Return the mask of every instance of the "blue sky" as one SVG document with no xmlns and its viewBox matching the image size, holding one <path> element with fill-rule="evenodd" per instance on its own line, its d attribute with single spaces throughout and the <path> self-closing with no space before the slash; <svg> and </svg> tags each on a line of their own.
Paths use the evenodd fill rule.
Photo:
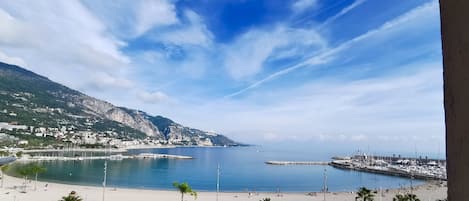
<svg viewBox="0 0 469 201">
<path fill-rule="evenodd" d="M 399 143 L 399 149 L 435 152 L 444 146 L 444 123 L 442 97 L 442 66 L 438 2 L 433 0 L 219 0 L 93 1 L 19 1 L 0 1 L 0 60 L 20 65 L 48 77 L 53 80 L 115 104 L 166 116 L 186 125 L 206 130 L 220 132 L 240 141 L 256 143 L 305 142 L 325 142 L 333 144 L 346 144 L 354 148 L 372 144 L 376 149 L 391 150 Z"/>
</svg>

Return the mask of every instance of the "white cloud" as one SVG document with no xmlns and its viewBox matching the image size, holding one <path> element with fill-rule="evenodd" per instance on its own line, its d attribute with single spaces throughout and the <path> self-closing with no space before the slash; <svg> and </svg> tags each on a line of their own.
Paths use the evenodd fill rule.
<svg viewBox="0 0 469 201">
<path fill-rule="evenodd" d="M 252 30 L 239 37 L 235 42 L 224 47 L 225 57 L 224 65 L 231 76 L 235 79 L 241 79 L 248 78 L 260 72 L 268 59 L 279 59 L 297 55 L 297 53 L 306 48 L 322 49 L 326 46 L 326 42 L 317 32 L 312 29 L 297 29 L 287 28 L 284 26 L 279 26 L 272 30 Z"/>
<path fill-rule="evenodd" d="M 176 14 L 176 10 L 175 6 L 171 1 L 167 0 L 143 0 L 139 2 L 139 6 L 135 12 L 136 13 L 136 17 L 135 32 L 136 36 L 140 36 L 149 30 L 155 27 L 164 26 L 175 24 L 177 24 L 179 21 Z"/>
<path fill-rule="evenodd" d="M 301 68 L 315 66 L 329 62 L 334 59 L 335 56 L 341 52 L 351 47 L 359 42 L 367 42 L 370 38 L 378 36 L 385 38 L 387 37 L 389 33 L 402 32 L 409 31 L 409 29 L 415 29 L 420 26 L 425 25 L 429 22 L 434 23 L 433 19 L 438 17 L 438 1 L 432 1 L 428 3 L 418 7 L 396 18 L 385 23 L 379 27 L 349 40 L 333 48 L 323 49 L 319 53 L 296 64 L 287 67 L 271 74 L 262 79 L 256 81 L 244 88 L 233 93 L 226 95 L 225 98 L 233 97 L 258 87 L 267 82 Z M 403 25 L 411 25 L 410 28 Z"/>
<path fill-rule="evenodd" d="M 94 89 L 105 90 L 114 89 L 118 89 L 122 90 L 123 89 L 127 89 L 127 90 L 133 87 L 134 87 L 134 83 L 131 81 L 125 78 L 121 77 L 116 77 L 104 72 L 98 72 L 91 75 L 89 82 Z"/>
<path fill-rule="evenodd" d="M 330 17 L 326 20 L 320 24 L 320 26 L 316 29 L 321 29 L 325 27 L 331 23 L 332 22 L 341 17 L 345 15 L 358 6 L 366 2 L 366 0 L 355 0 L 353 3 L 346 7 L 341 10 L 341 11 L 334 15 Z"/>
<path fill-rule="evenodd" d="M 200 16 L 196 13 L 190 10 L 186 10 L 184 13 L 187 20 L 187 24 L 182 24 L 178 26 L 171 29 L 165 30 L 160 31 L 152 34 L 152 38 L 156 41 L 160 42 L 173 44 L 178 45 L 192 45 L 204 47 L 209 47 L 212 43 L 213 37 L 211 32 L 207 28 Z"/>
<path fill-rule="evenodd" d="M 164 101 L 166 101 L 170 98 L 164 93 L 159 91 L 155 92 L 145 92 L 145 91 L 137 94 L 137 97 L 142 101 L 145 103 L 154 104 L 160 103 Z"/>
<path fill-rule="evenodd" d="M 440 63 L 417 63 L 407 66 L 400 66 L 399 69 L 414 69 L 418 66 L 421 70 L 413 73 L 395 74 L 368 79 L 352 81 L 332 79 L 311 80 L 305 84 L 292 88 L 260 91 L 243 97 L 243 99 L 224 99 L 205 105 L 191 107 L 191 112 L 181 119 L 191 119 L 191 123 L 202 127 L 211 127 L 224 133 L 233 135 L 244 141 L 252 141 L 261 142 L 266 141 L 297 140 L 301 141 L 318 139 L 331 142 L 344 141 L 389 143 L 381 140 L 383 136 L 395 136 L 402 140 L 411 135 L 418 136 L 414 141 L 418 141 L 429 136 L 443 136 L 444 132 L 443 104 L 442 95 L 442 69 Z M 210 116 L 206 116 L 201 120 L 192 114 L 199 114 L 203 111 L 212 111 Z"/>
<path fill-rule="evenodd" d="M 23 67 L 27 67 L 27 65 L 24 61 L 24 60 L 18 57 L 11 57 L 1 52 L 0 53 L 0 61 L 6 63 L 14 65 L 22 66 Z"/>
<path fill-rule="evenodd" d="M 116 87 L 128 87 L 130 81 L 125 81 L 124 75 L 131 61 L 120 49 L 126 44 L 108 33 L 107 26 L 99 20 L 85 7 L 78 1 L 19 1 L 4 1 L 0 2 L 0 46 L 3 53 L 11 58 L 22 58 L 16 63 L 21 65 L 28 64 L 28 68 L 36 72 L 75 89 L 87 90 L 87 87 L 105 86 L 112 85 Z"/>
<path fill-rule="evenodd" d="M 301 12 L 307 9 L 313 8 L 317 6 L 318 2 L 318 0 L 297 0 L 296 2 L 292 4 L 292 10 L 295 12 Z"/>
</svg>

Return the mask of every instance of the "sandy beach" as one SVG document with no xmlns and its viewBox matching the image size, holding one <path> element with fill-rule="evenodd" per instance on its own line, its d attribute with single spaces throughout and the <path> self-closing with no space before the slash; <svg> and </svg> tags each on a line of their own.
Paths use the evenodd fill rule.
<svg viewBox="0 0 469 201">
<path fill-rule="evenodd" d="M 23 181 L 22 179 L 9 176 L 5 176 L 4 187 L 0 189 L 0 201 L 56 201 L 60 200 L 62 196 L 66 195 L 72 191 L 76 191 L 78 195 L 82 197 L 84 201 L 102 201 L 103 197 L 103 187 L 73 185 L 45 182 L 37 182 L 37 191 L 34 191 L 34 181 L 28 182 L 26 193 L 20 192 Z M 106 187 L 104 200 L 115 201 L 139 201 L 150 200 L 173 201 L 180 201 L 180 195 L 177 191 L 133 189 Z M 274 201 L 319 201 L 323 200 L 323 193 L 314 193 L 311 196 L 306 193 L 280 193 L 282 194 L 262 192 L 260 193 L 237 192 L 219 193 L 219 201 L 236 201 L 253 200 L 257 201 L 267 197 Z M 414 188 L 414 193 L 423 201 L 434 201 L 438 199 L 446 198 L 446 188 L 444 184 L 439 186 L 437 182 L 428 182 L 420 186 Z M 337 201 L 351 201 L 355 200 L 355 194 L 351 192 L 332 192 L 326 194 L 326 200 Z M 376 201 L 391 201 L 395 194 L 399 192 L 409 192 L 409 189 L 394 190 L 384 191 L 376 196 Z M 198 192 L 197 201 L 216 201 L 216 192 Z M 194 198 L 189 196 L 185 196 L 184 200 L 194 200 Z M 47 183 L 47 189 L 44 188 Z"/>
</svg>

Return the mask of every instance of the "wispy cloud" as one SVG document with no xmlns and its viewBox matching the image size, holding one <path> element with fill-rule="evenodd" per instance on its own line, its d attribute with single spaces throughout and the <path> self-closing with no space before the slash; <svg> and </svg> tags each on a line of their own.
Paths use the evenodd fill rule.
<svg viewBox="0 0 469 201">
<path fill-rule="evenodd" d="M 171 29 L 165 30 L 160 30 L 156 32 L 152 33 L 150 37 L 154 40 L 158 42 L 169 43 L 177 45 L 192 45 L 206 47 L 210 46 L 212 43 L 213 37 L 211 33 L 207 28 L 200 16 L 196 13 L 190 10 L 185 10 L 184 15 L 187 19 L 187 24 L 182 24 L 178 26 Z"/>
<path fill-rule="evenodd" d="M 284 58 L 290 56 L 297 56 L 297 53 L 306 48 L 320 49 L 324 48 L 328 45 L 323 38 L 313 29 L 293 29 L 281 25 L 275 28 L 266 30 L 253 30 L 246 33 L 239 37 L 235 42 L 224 47 L 225 57 L 224 65 L 230 74 L 235 79 L 241 79 L 255 75 L 261 71 L 267 59 L 271 58 L 274 59 Z"/>
<path fill-rule="evenodd" d="M 348 140 L 369 142 L 375 140 L 379 140 L 379 136 L 398 136 L 400 140 L 417 133 L 426 133 L 419 136 L 416 141 L 428 135 L 439 136 L 444 130 L 441 82 L 442 84 L 442 70 L 440 62 L 430 63 L 418 62 L 407 66 L 393 66 L 397 69 L 421 68 L 421 70 L 407 75 L 397 74 L 363 79 L 352 81 L 327 78 L 310 81 L 298 87 L 282 90 L 278 90 L 274 93 L 266 90 L 234 100 L 227 99 L 214 102 L 209 105 L 194 107 L 191 111 L 199 112 L 208 110 L 213 111 L 210 115 L 217 118 L 205 119 L 201 122 L 192 122 L 214 130 L 222 130 L 228 134 L 235 134 L 241 139 L 249 141 L 280 140 L 296 140 L 289 138 L 294 135 L 297 140 L 324 140 L 332 142 Z M 388 143 L 395 143 L 393 139 Z M 384 144 L 389 142 L 380 142 Z"/>
<path fill-rule="evenodd" d="M 164 93 L 159 91 L 153 92 L 145 92 L 145 91 L 137 94 L 138 98 L 145 103 L 154 104 L 160 103 L 169 99 L 169 97 Z"/>
<path fill-rule="evenodd" d="M 369 31 L 365 33 L 347 41 L 342 43 L 334 48 L 327 49 L 322 51 L 318 54 L 300 62 L 299 63 L 285 68 L 279 71 L 273 73 L 262 79 L 257 81 L 242 89 L 227 95 L 223 98 L 228 98 L 236 96 L 246 92 L 259 86 L 280 76 L 287 74 L 300 68 L 316 66 L 317 65 L 324 64 L 331 61 L 335 55 L 340 53 L 342 51 L 351 47 L 355 44 L 359 42 L 363 41 L 378 34 L 384 34 L 395 27 L 415 19 L 419 20 L 424 19 L 427 14 L 433 14 L 438 7 L 438 4 L 435 0 L 422 6 L 416 8 L 392 20 L 385 23 L 378 28 Z"/>
<path fill-rule="evenodd" d="M 292 4 L 292 7 L 293 11 L 298 13 L 301 12 L 305 11 L 306 9 L 310 9 L 316 7 L 318 3 L 318 0 L 298 0 Z"/>
<path fill-rule="evenodd" d="M 155 27 L 164 26 L 175 24 L 179 22 L 179 21 L 176 15 L 176 10 L 175 5 L 168 0 L 159 0 L 155 1 L 147 0 L 140 1 L 136 11 L 135 10 L 136 16 L 135 32 L 136 36 L 140 36 L 149 30 Z"/>
<path fill-rule="evenodd" d="M 317 29 L 320 30 L 327 26 L 328 25 L 332 22 L 341 17 L 345 15 L 355 8 L 362 4 L 366 2 L 366 0 L 356 0 L 351 4 L 344 8 L 339 12 L 331 17 L 330 17 L 325 21 L 321 23 Z"/>
</svg>

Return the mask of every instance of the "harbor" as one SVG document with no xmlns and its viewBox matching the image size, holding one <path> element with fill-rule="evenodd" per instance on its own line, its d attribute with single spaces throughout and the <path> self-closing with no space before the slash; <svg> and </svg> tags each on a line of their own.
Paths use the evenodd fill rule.
<svg viewBox="0 0 469 201">
<path fill-rule="evenodd" d="M 335 157 L 336 160 L 331 161 L 329 165 L 330 165 L 336 168 L 353 170 L 358 171 L 404 177 L 413 179 L 432 180 L 447 180 L 446 169 L 446 161 L 439 159 L 430 159 L 427 157 L 420 157 L 416 158 L 396 156 L 368 156 L 364 153 L 359 155 L 355 155 L 351 157 Z"/>
<path fill-rule="evenodd" d="M 364 153 L 359 155 L 355 155 L 351 157 L 332 157 L 332 161 L 266 161 L 265 164 L 272 165 L 329 165 L 335 168 L 357 171 L 379 174 L 402 177 L 414 179 L 429 180 L 447 180 L 446 173 L 446 161 L 439 159 L 430 159 L 427 157 L 421 157 L 417 158 L 396 156 L 368 156 Z"/>
</svg>

